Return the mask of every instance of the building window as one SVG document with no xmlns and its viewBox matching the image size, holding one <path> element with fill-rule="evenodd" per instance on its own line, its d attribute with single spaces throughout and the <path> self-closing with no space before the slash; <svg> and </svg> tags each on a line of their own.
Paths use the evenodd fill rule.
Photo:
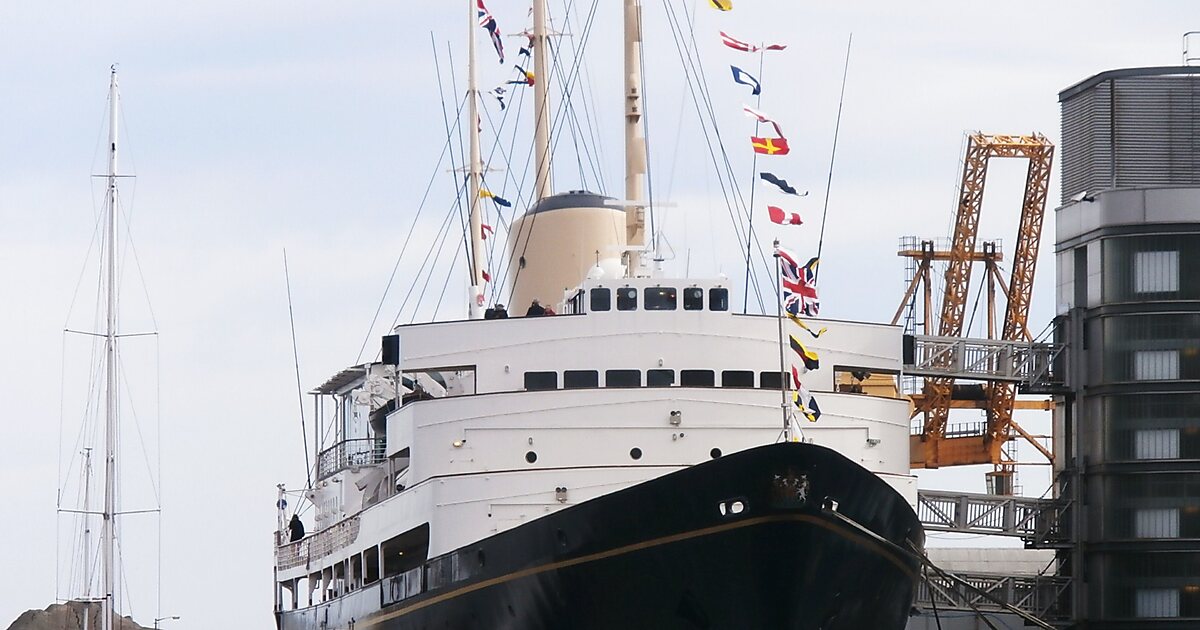
<svg viewBox="0 0 1200 630">
<path fill-rule="evenodd" d="M 606 387 L 641 387 L 641 373 L 637 370 L 618 369 L 616 370 L 606 370 Z"/>
<path fill-rule="evenodd" d="M 595 388 L 599 386 L 598 372 L 594 370 L 565 370 L 563 376 L 563 385 L 565 389 L 590 388 Z"/>
<path fill-rule="evenodd" d="M 782 389 L 784 381 L 785 374 L 781 372 L 761 372 L 759 376 L 760 380 L 760 388 L 771 389 Z"/>
<path fill-rule="evenodd" d="M 1180 513 L 1178 508 L 1158 508 L 1154 509 L 1135 509 L 1135 537 L 1140 538 L 1178 538 L 1180 534 Z"/>
<path fill-rule="evenodd" d="M 611 308 L 611 293 L 609 289 L 605 288 L 593 288 L 590 292 L 590 311 L 609 311 Z"/>
<path fill-rule="evenodd" d="M 1175 589 L 1149 588 L 1139 588 L 1135 590 L 1136 598 L 1135 616 L 1139 618 L 1170 618 L 1179 616 L 1180 604 L 1179 590 Z"/>
<path fill-rule="evenodd" d="M 680 370 L 680 384 L 684 387 L 713 387 L 715 384 L 715 373 L 711 370 Z"/>
<path fill-rule="evenodd" d="M 636 288 L 628 287 L 617 289 L 617 308 L 621 311 L 631 311 L 637 309 L 637 292 Z"/>
<path fill-rule="evenodd" d="M 693 287 L 684 288 L 684 310 L 703 310 L 704 292 L 703 288 Z"/>
<path fill-rule="evenodd" d="M 1180 363 L 1178 350 L 1140 350 L 1134 352 L 1134 380 L 1179 380 Z"/>
<path fill-rule="evenodd" d="M 1135 253 L 1134 264 L 1134 288 L 1136 293 L 1156 293 L 1179 292 L 1179 251 L 1144 251 Z"/>
<path fill-rule="evenodd" d="M 537 372 L 524 372 L 524 381 L 525 389 L 530 391 L 541 390 L 553 390 L 558 388 L 557 373 L 552 371 L 541 371 Z"/>
<path fill-rule="evenodd" d="M 1135 431 L 1135 459 L 1143 460 L 1158 459 L 1179 459 L 1180 447 L 1180 433 L 1178 429 L 1141 429 Z"/>
<path fill-rule="evenodd" d="M 713 288 L 709 290 L 709 308 L 713 311 L 728 311 L 729 307 L 728 300 L 728 290 L 724 288 Z"/>
<path fill-rule="evenodd" d="M 750 388 L 754 387 L 754 372 L 747 370 L 727 370 L 722 372 L 722 387 L 739 387 Z"/>
<path fill-rule="evenodd" d="M 676 310 L 677 306 L 677 293 L 675 288 L 671 287 L 652 287 L 644 289 L 645 297 L 644 310 Z"/>
<path fill-rule="evenodd" d="M 647 371 L 646 378 L 646 383 L 647 387 L 669 387 L 675 385 L 675 374 L 674 370 L 668 369 L 652 369 Z"/>
</svg>

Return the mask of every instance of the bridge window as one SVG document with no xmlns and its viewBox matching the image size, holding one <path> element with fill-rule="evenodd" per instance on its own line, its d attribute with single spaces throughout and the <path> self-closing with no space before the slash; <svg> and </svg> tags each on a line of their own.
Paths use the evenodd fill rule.
<svg viewBox="0 0 1200 630">
<path fill-rule="evenodd" d="M 674 370 L 668 369 L 652 369 L 647 371 L 646 382 L 647 387 L 669 387 L 675 385 L 675 374 Z"/>
<path fill-rule="evenodd" d="M 729 307 L 728 302 L 728 290 L 724 288 L 713 288 L 709 290 L 709 308 L 713 311 L 728 311 Z"/>
<path fill-rule="evenodd" d="M 680 370 L 680 384 L 684 387 L 713 387 L 715 383 L 715 374 L 713 370 Z"/>
<path fill-rule="evenodd" d="M 524 372 L 524 381 L 525 389 L 530 391 L 541 390 L 550 390 L 557 389 L 558 385 L 557 373 L 552 371 L 542 371 L 538 372 Z"/>
<path fill-rule="evenodd" d="M 641 374 L 639 370 L 617 369 L 619 370 L 606 370 L 606 387 L 641 387 Z"/>
<path fill-rule="evenodd" d="M 603 311 L 609 311 L 611 308 L 611 291 L 607 288 L 592 288 L 590 291 L 590 311 L 594 312 Z"/>
<path fill-rule="evenodd" d="M 623 311 L 631 311 L 637 309 L 637 288 L 625 287 L 617 290 L 617 309 Z"/>
<path fill-rule="evenodd" d="M 689 287 L 684 289 L 684 310 L 703 310 L 704 294 L 704 289 L 697 287 Z"/>
<path fill-rule="evenodd" d="M 747 370 L 727 370 L 722 372 L 722 387 L 743 387 L 750 388 L 754 387 L 754 372 Z"/>
<path fill-rule="evenodd" d="M 677 293 L 675 288 L 671 287 L 652 287 L 644 289 L 645 297 L 645 310 L 676 310 L 677 306 Z"/>
<path fill-rule="evenodd" d="M 594 388 L 599 386 L 598 375 L 598 371 L 592 370 L 565 370 L 563 376 L 563 385 L 565 389 L 590 388 Z"/>
<path fill-rule="evenodd" d="M 766 389 L 782 389 L 785 377 L 785 373 L 771 371 L 773 372 L 761 372 L 759 375 L 759 387 Z"/>
</svg>

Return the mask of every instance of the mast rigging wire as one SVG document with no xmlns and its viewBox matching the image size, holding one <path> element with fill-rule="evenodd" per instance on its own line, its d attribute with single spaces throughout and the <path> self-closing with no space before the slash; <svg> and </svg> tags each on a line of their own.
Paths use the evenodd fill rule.
<svg viewBox="0 0 1200 630">
<path fill-rule="evenodd" d="M 828 173 L 826 190 L 822 215 L 817 257 L 819 261 L 822 252 L 831 185 L 834 167 L 844 100 L 844 96 L 853 38 L 853 33 L 849 34 L 847 46 L 837 114 Z M 815 274 L 819 276 L 820 266 Z"/>
<path fill-rule="evenodd" d="M 292 295 L 290 285 L 290 275 L 287 261 L 286 248 L 283 248 L 283 259 L 285 275 L 285 283 L 287 292 L 289 320 L 293 350 L 298 401 L 300 410 L 303 443 L 305 456 L 306 488 L 312 489 L 311 464 L 308 453 L 307 431 L 304 410 L 304 403 L 298 356 L 298 347 L 295 330 Z"/>
<path fill-rule="evenodd" d="M 748 206 L 748 224 L 746 244 L 746 267 L 743 306 L 743 314 L 746 314 L 750 276 L 751 256 L 751 246 L 752 242 L 755 200 L 758 152 L 754 152 L 752 159 L 752 167 L 749 185 L 750 191 L 750 198 Z M 763 74 L 765 51 L 765 47 L 759 50 L 758 81 L 765 80 Z M 755 108 L 760 110 L 762 101 L 761 89 L 757 95 Z M 755 126 L 755 137 L 759 132 L 761 122 L 756 119 Z M 777 272 L 779 267 L 777 263 Z"/>
</svg>

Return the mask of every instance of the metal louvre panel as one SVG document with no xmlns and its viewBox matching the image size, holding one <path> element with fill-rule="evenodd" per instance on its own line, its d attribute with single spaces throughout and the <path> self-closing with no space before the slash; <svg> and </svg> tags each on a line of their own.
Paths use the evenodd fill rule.
<svg viewBox="0 0 1200 630">
<path fill-rule="evenodd" d="M 1111 158 L 1112 154 L 1110 97 L 1111 91 L 1111 82 L 1102 82 L 1088 90 L 1062 103 L 1061 144 L 1062 202 L 1066 203 L 1074 196 L 1085 191 L 1095 191 L 1110 188 L 1113 180 Z"/>
<path fill-rule="evenodd" d="M 1200 93 L 1197 81 L 1191 77 L 1160 77 L 1125 78 L 1115 81 L 1116 185 L 1123 187 L 1143 187 L 1200 184 L 1198 153 L 1200 136 L 1196 121 L 1196 107 Z"/>
</svg>

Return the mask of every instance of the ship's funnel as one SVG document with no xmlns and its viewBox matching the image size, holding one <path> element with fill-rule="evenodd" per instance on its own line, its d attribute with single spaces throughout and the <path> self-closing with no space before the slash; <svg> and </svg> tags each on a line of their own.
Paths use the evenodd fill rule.
<svg viewBox="0 0 1200 630">
<path fill-rule="evenodd" d="M 616 200 L 586 191 L 572 191 L 543 198 L 512 224 L 506 259 L 510 267 L 507 274 L 510 296 L 509 310 L 515 315 L 521 314 L 535 298 L 543 304 L 556 305 L 563 301 L 563 292 L 577 287 L 598 264 L 604 269 L 619 269 L 621 252 L 626 243 L 625 214 L 624 208 L 605 204 Z"/>
</svg>

